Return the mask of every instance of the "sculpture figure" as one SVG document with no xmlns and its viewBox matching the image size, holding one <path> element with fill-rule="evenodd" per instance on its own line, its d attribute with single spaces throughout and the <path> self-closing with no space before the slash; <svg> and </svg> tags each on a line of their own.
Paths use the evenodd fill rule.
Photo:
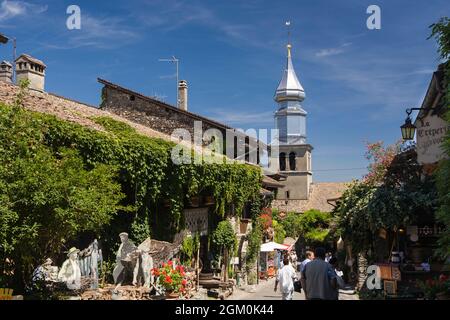
<svg viewBox="0 0 450 320">
<path fill-rule="evenodd" d="M 77 290 L 81 288 L 81 272 L 79 264 L 78 257 L 79 250 L 73 247 L 68 251 L 68 258 L 63 264 L 58 274 L 58 281 L 65 282 L 68 289 L 73 290 Z"/>
<path fill-rule="evenodd" d="M 57 281 L 58 273 L 58 267 L 56 266 L 52 266 L 53 262 L 51 258 L 47 258 L 44 263 L 36 268 L 33 273 L 32 277 L 32 281 L 34 282 L 41 281 L 51 282 L 55 282 Z"/>
<path fill-rule="evenodd" d="M 87 248 L 80 252 L 80 257 L 81 257 L 80 261 L 81 275 L 83 276 L 90 277 L 92 281 L 91 284 L 91 289 L 98 289 L 99 270 L 101 269 L 102 261 L 102 251 L 99 247 L 97 239 L 95 239 Z"/>
<path fill-rule="evenodd" d="M 116 290 L 124 281 L 129 281 L 130 275 L 134 272 L 136 263 L 139 256 L 139 254 L 136 247 L 132 241 L 128 239 L 128 233 L 123 232 L 119 234 L 121 240 L 121 244 L 116 254 L 116 265 L 113 271 L 114 284 L 117 284 Z"/>
</svg>

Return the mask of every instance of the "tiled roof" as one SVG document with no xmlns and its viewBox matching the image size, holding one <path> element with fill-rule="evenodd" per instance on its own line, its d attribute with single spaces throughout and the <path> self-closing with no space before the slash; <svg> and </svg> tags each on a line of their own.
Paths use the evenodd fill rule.
<svg viewBox="0 0 450 320">
<path fill-rule="evenodd" d="M 276 180 L 272 178 L 265 175 L 264 174 L 262 182 L 263 186 L 267 187 L 278 188 L 282 188 L 285 186 Z"/>
<path fill-rule="evenodd" d="M 273 207 L 279 209 L 280 211 L 295 212 L 304 212 L 311 209 L 316 209 L 325 212 L 331 212 L 333 209 L 333 205 L 328 202 L 333 203 L 332 199 L 334 200 L 341 197 L 342 193 L 347 189 L 348 183 L 344 182 L 328 182 L 324 183 L 311 183 L 311 189 L 310 196 L 308 200 L 290 200 L 286 206 L 285 200 L 274 200 L 272 204 Z"/>
<path fill-rule="evenodd" d="M 46 65 L 42 61 L 31 56 L 27 54 L 22 54 L 15 60 L 17 61 L 22 58 L 24 58 L 29 61 L 40 65 L 44 67 L 45 69 Z"/>
</svg>

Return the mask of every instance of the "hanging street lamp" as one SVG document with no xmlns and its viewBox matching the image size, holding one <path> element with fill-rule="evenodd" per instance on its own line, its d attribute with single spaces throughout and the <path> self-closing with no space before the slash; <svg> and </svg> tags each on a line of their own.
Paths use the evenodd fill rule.
<svg viewBox="0 0 450 320">
<path fill-rule="evenodd" d="M 415 135 L 416 127 L 412 122 L 411 118 L 410 116 L 413 111 L 418 111 L 427 109 L 428 110 L 433 110 L 436 108 L 408 108 L 407 110 L 406 108 L 407 117 L 404 124 L 400 127 L 401 129 L 402 136 L 403 140 L 413 140 Z M 424 118 L 418 116 L 417 119 L 421 120 Z"/>
<path fill-rule="evenodd" d="M 400 126 L 402 135 L 403 140 L 413 140 L 414 138 L 416 127 L 412 122 L 411 117 L 410 119 L 409 115 L 405 121 L 405 125 L 404 123 L 401 127 Z"/>
</svg>

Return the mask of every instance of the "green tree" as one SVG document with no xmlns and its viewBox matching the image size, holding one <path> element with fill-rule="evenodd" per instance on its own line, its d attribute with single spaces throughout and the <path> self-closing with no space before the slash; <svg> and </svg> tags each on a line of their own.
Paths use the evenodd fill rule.
<svg viewBox="0 0 450 320">
<path fill-rule="evenodd" d="M 274 230 L 274 241 L 277 243 L 283 243 L 283 242 L 286 237 L 286 233 L 284 229 L 282 224 L 275 220 L 273 220 L 272 223 Z"/>
<path fill-rule="evenodd" d="M 320 210 L 312 209 L 307 211 L 300 215 L 299 223 L 300 231 L 300 237 L 306 245 L 318 245 L 322 244 L 326 241 L 330 231 L 330 227 L 331 217 L 330 213 L 326 212 L 321 212 Z"/>
<path fill-rule="evenodd" d="M 234 249 L 237 243 L 236 235 L 231 224 L 228 220 L 220 221 L 215 231 L 214 231 L 212 235 L 212 242 L 222 250 L 223 256 L 223 263 L 225 267 L 224 277 L 224 281 L 227 281 L 228 274 L 228 270 L 229 252 L 233 252 Z"/>
<path fill-rule="evenodd" d="M 51 256 L 62 251 L 66 243 L 72 240 L 80 233 L 88 231 L 98 233 L 111 219 L 121 207 L 119 203 L 123 199 L 120 184 L 116 182 L 116 167 L 100 164 L 87 169 L 84 164 L 83 160 L 75 150 L 62 148 L 55 152 L 43 144 L 42 123 L 18 106 L 11 108 L 4 107 L 0 117 L 0 191 L 0 274 L 12 276 L 3 279 L 6 285 L 11 286 L 20 292 L 30 277 L 33 268 L 47 256 Z"/>
<path fill-rule="evenodd" d="M 436 252 L 439 255 L 444 259 L 450 256 L 450 171 L 450 133 L 449 131 L 442 146 L 447 154 L 447 159 L 441 161 L 439 168 L 436 174 L 439 195 L 440 207 L 436 216 L 439 222 L 443 224 L 446 228 L 438 240 L 439 248 Z M 450 19 L 447 17 L 443 17 L 436 23 L 430 26 L 432 31 L 431 32 L 430 38 L 435 38 L 438 44 L 438 52 L 440 57 L 444 60 L 444 86 L 445 94 L 444 103 L 447 107 L 446 112 L 446 119 L 450 124 L 450 63 L 448 60 L 450 56 Z"/>
<path fill-rule="evenodd" d="M 283 227 L 285 231 L 286 236 L 289 237 L 296 239 L 299 237 L 301 230 L 301 214 L 292 212 L 289 212 L 285 217 L 284 219 L 280 219 L 280 222 Z"/>
</svg>

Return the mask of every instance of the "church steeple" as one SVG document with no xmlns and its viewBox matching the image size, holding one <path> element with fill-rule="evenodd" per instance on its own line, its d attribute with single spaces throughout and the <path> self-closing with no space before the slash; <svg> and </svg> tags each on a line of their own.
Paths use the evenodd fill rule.
<svg viewBox="0 0 450 320">
<path fill-rule="evenodd" d="M 275 115 L 275 121 L 276 127 L 279 131 L 279 142 L 282 144 L 288 144 L 293 145 L 306 143 L 306 120 L 307 112 L 303 109 L 301 104 L 305 97 L 305 92 L 296 75 L 292 61 L 292 46 L 289 38 L 287 46 L 287 53 L 286 64 L 282 78 L 275 92 L 274 100 L 278 103 L 278 109 Z M 285 25 L 289 27 L 290 23 Z"/>
<path fill-rule="evenodd" d="M 285 69 L 281 80 L 276 90 L 274 98 L 275 102 L 290 101 L 303 101 L 305 98 L 305 93 L 303 88 L 298 79 L 293 66 L 291 54 L 292 45 L 288 41 L 287 48 L 287 60 Z"/>
<path fill-rule="evenodd" d="M 287 55 L 286 63 L 282 78 L 275 92 L 274 99 L 277 102 L 278 108 L 274 115 L 275 121 L 276 136 L 272 145 L 270 161 L 270 170 L 281 173 L 287 177 L 283 183 L 284 185 L 283 192 L 277 193 L 276 200 L 282 200 L 286 204 L 291 200 L 307 200 L 310 196 L 312 177 L 311 154 L 313 147 L 307 143 L 306 126 L 306 121 L 307 113 L 302 107 L 302 102 L 305 98 L 305 92 L 296 75 L 292 61 L 292 47 L 290 39 L 290 21 L 285 23 L 288 28 Z"/>
</svg>

